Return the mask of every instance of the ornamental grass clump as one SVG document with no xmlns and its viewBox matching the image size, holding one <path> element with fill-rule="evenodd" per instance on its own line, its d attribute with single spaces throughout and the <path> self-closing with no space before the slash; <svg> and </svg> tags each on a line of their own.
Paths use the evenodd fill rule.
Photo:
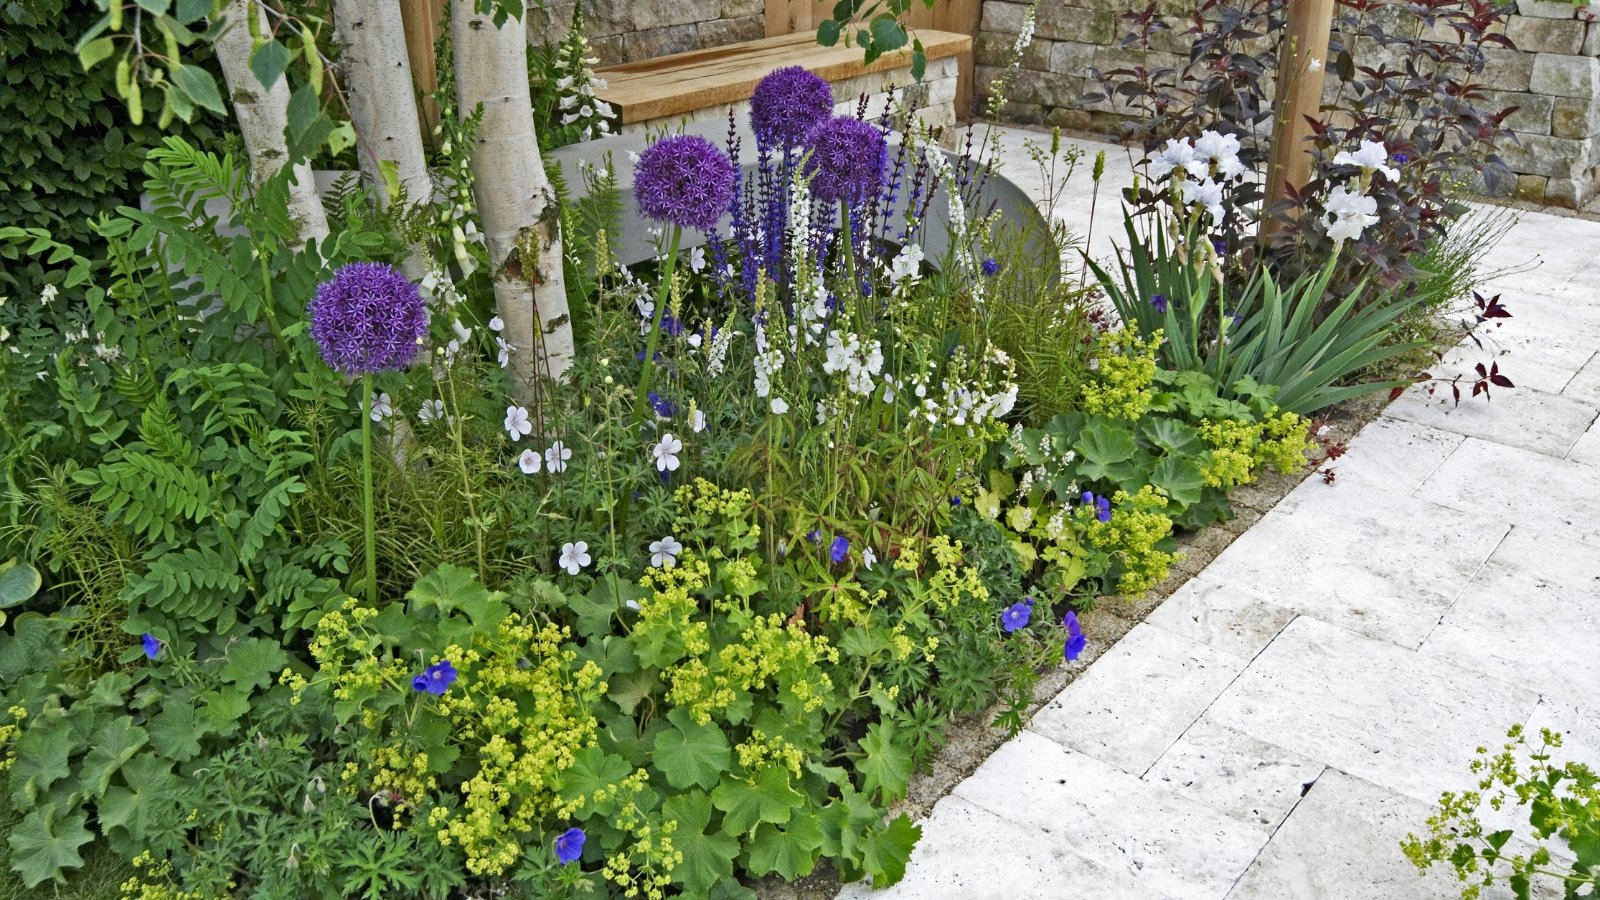
<svg viewBox="0 0 1600 900">
<path fill-rule="evenodd" d="M 377 597 L 375 527 L 372 495 L 371 426 L 373 419 L 372 375 L 404 369 L 412 362 L 428 329 L 428 313 L 419 288 L 392 267 L 383 263 L 361 262 L 346 264 L 331 279 L 319 285 L 308 309 L 311 333 L 329 367 L 342 374 L 362 377 L 363 506 L 367 597 L 375 603 Z"/>
</svg>

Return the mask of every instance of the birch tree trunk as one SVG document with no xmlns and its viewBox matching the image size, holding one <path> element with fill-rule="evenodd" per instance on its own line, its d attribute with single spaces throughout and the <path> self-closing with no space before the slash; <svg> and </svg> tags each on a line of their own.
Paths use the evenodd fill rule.
<svg viewBox="0 0 1600 900">
<path fill-rule="evenodd" d="M 358 159 L 364 180 L 383 205 L 390 203 L 384 166 L 391 163 L 396 177 L 411 204 L 431 202 L 434 188 L 425 164 L 424 150 L 401 14 L 397 0 L 334 0 L 332 4 L 353 125 L 358 139 Z M 427 248 L 415 244 L 401 269 L 415 281 L 427 273 Z"/>
<path fill-rule="evenodd" d="M 280 171 L 288 157 L 285 133 L 290 92 L 285 77 L 280 77 L 270 89 L 264 88 L 249 65 L 254 45 L 247 16 L 255 15 L 260 28 L 265 30 L 265 14 L 249 0 L 228 0 L 219 13 L 226 24 L 215 48 L 236 114 L 250 164 L 251 183 L 257 188 Z M 301 160 L 292 167 L 287 213 L 297 227 L 301 243 L 314 239 L 320 242 L 328 236 L 328 222 L 310 165 Z"/>
<path fill-rule="evenodd" d="M 484 113 L 471 159 L 476 203 L 493 273 L 498 311 L 506 326 L 501 336 L 512 346 L 512 368 L 520 398 L 533 393 L 535 376 L 543 371 L 559 379 L 572 364 L 574 345 L 564 283 L 559 222 L 554 192 L 545 174 L 534 129 L 526 57 L 526 40 L 522 21 L 511 17 L 498 29 L 491 14 L 478 14 L 473 0 L 452 0 L 451 22 L 459 112 L 465 116 L 482 104 Z"/>
</svg>

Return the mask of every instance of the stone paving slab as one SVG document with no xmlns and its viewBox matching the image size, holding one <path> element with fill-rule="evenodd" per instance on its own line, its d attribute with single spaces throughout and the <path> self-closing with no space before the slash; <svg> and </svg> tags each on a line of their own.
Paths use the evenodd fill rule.
<svg viewBox="0 0 1600 900">
<path fill-rule="evenodd" d="M 1297 614 L 1294 610 L 1272 602 L 1234 583 L 1225 587 L 1210 581 L 1202 575 L 1192 578 L 1151 613 L 1145 623 L 1246 659 L 1256 657 Z"/>
<path fill-rule="evenodd" d="M 1309 485 L 1299 501 L 1273 510 L 1212 562 L 1203 574 L 1207 582 L 1247 586 L 1257 596 L 1372 637 L 1414 648 L 1421 643 L 1508 529 L 1501 522 L 1398 494 L 1385 494 L 1377 500 L 1368 492 Z"/>
<path fill-rule="evenodd" d="M 1209 709 L 1207 715 L 1219 723 L 1424 802 L 1436 801 L 1441 791 L 1460 787 L 1476 746 L 1529 717 L 1539 697 L 1534 692 L 1307 617 L 1294 620 Z"/>
<path fill-rule="evenodd" d="M 1596 353 L 1573 377 L 1563 389 L 1563 396 L 1600 408 L 1600 353 Z"/>
<path fill-rule="evenodd" d="M 1436 866 L 1424 876 L 1401 854 L 1399 842 L 1422 827 L 1434 807 L 1402 796 L 1336 770 L 1329 770 L 1317 780 L 1253 865 L 1228 896 L 1228 900 L 1436 900 L 1459 897 L 1460 889 L 1452 871 Z M 1483 892 L 1484 900 L 1509 900 L 1511 892 L 1500 888 Z M 1556 895 L 1547 893 L 1535 895 L 1552 900 Z"/>
<path fill-rule="evenodd" d="M 998 750 L 979 770 L 956 788 L 955 795 L 1024 827 L 1049 830 L 1051 839 L 1101 866 L 1131 878 L 1153 894 L 1188 900 L 1223 897 L 1265 844 L 1269 833 L 1177 795 L 1092 758 L 1027 730 Z M 1085 898 L 1098 896 L 1086 889 Z"/>
<path fill-rule="evenodd" d="M 1482 521 L 1520 524 L 1600 547 L 1600 481 L 1593 466 L 1469 437 L 1427 480 L 1415 494 L 1418 498 L 1478 515 Z"/>
<path fill-rule="evenodd" d="M 1246 666 L 1248 660 L 1148 624 L 1138 625 L 1033 718 L 1032 731 L 1135 775 L 1144 773 Z"/>
<path fill-rule="evenodd" d="M 981 900 L 1169 900 L 1132 877 L 1094 863 L 1070 851 L 1045 828 L 1017 824 L 953 795 L 940 801 L 923 827 L 924 836 L 914 849 L 906 877 L 891 889 L 874 890 L 867 884 L 848 885 L 839 895 L 840 900 L 912 900 L 934 897 L 977 898 Z"/>
<path fill-rule="evenodd" d="M 1423 645 L 1422 655 L 1442 659 L 1546 696 L 1575 703 L 1600 697 L 1600 555 L 1593 548 L 1519 526 L 1512 530 Z"/>
<path fill-rule="evenodd" d="M 1324 765 L 1221 725 L 1204 716 L 1197 720 L 1143 777 L 1148 782 L 1159 785 L 1180 796 L 1195 800 L 1250 825 L 1274 830 L 1289 814 L 1306 790 L 1324 770 Z"/>
<path fill-rule="evenodd" d="M 1385 412 L 1387 416 L 1562 458 L 1596 419 L 1596 412 L 1590 405 L 1568 397 L 1529 389 L 1492 389 L 1492 399 L 1469 398 L 1470 388 L 1463 388 L 1463 400 L 1457 405 L 1447 397 L 1447 388 L 1430 397 L 1422 386 L 1408 388 Z"/>
</svg>

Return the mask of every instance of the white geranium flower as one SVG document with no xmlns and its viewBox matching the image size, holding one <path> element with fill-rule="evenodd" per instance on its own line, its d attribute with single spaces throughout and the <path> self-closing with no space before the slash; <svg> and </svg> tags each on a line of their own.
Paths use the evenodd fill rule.
<svg viewBox="0 0 1600 900">
<path fill-rule="evenodd" d="M 651 554 L 651 566 L 670 569 L 675 566 L 677 557 L 683 551 L 683 545 L 672 536 L 670 535 L 653 542 L 648 546 Z"/>
<path fill-rule="evenodd" d="M 491 318 L 487 324 L 490 330 L 497 333 L 503 330 L 505 326 L 504 320 L 500 316 L 496 315 Z"/>
<path fill-rule="evenodd" d="M 518 458 L 518 464 L 521 471 L 525 474 L 531 475 L 539 473 L 542 469 L 543 461 L 539 453 L 531 449 L 525 449 Z"/>
<path fill-rule="evenodd" d="M 683 443 L 671 433 L 667 432 L 663 436 L 661 440 L 652 447 L 651 456 L 654 460 L 658 471 L 663 472 L 676 470 L 680 464 L 677 454 L 683 449 Z"/>
<path fill-rule="evenodd" d="M 566 447 L 562 441 L 557 440 L 544 453 L 546 465 L 552 474 L 564 472 L 572 455 L 571 449 Z"/>
<path fill-rule="evenodd" d="M 1358 152 L 1340 151 L 1332 161 L 1337 165 L 1355 165 L 1367 173 L 1378 172 L 1392 182 L 1399 181 L 1398 169 L 1388 166 L 1389 154 L 1384 144 L 1380 142 L 1362 140 Z"/>
<path fill-rule="evenodd" d="M 707 426 L 707 417 L 703 410 L 696 409 L 691 412 L 691 427 L 693 432 L 698 433 L 704 431 Z"/>
<path fill-rule="evenodd" d="M 496 339 L 498 350 L 498 363 L 501 368 L 506 368 L 509 364 L 512 347 L 500 337 L 496 335 Z"/>
<path fill-rule="evenodd" d="M 781 415 L 786 414 L 789 410 L 789 403 L 780 397 L 775 397 L 770 400 L 769 408 L 772 413 L 776 415 Z"/>
<path fill-rule="evenodd" d="M 465 345 L 470 339 L 472 334 L 472 329 L 462 324 L 459 319 L 453 319 L 451 326 L 457 340 L 461 345 Z"/>
<path fill-rule="evenodd" d="M 424 424 L 429 424 L 445 419 L 444 407 L 442 400 L 433 399 L 422 402 L 418 414 L 419 421 Z"/>
<path fill-rule="evenodd" d="M 577 575 L 582 568 L 590 564 L 592 559 L 588 551 L 588 544 L 582 540 L 574 543 L 567 543 L 563 544 L 558 562 L 559 566 L 567 571 L 569 575 Z"/>
<path fill-rule="evenodd" d="M 1351 194 L 1344 185 L 1333 187 L 1325 205 L 1327 230 L 1329 237 L 1338 243 L 1359 238 L 1366 228 L 1379 221 L 1376 199 L 1359 194 Z"/>
<path fill-rule="evenodd" d="M 896 283 L 909 279 L 914 279 L 920 275 L 921 265 L 924 260 L 924 253 L 922 247 L 918 244 L 909 244 L 901 249 L 892 262 L 890 268 L 891 277 Z"/>
<path fill-rule="evenodd" d="M 704 246 L 697 246 L 691 251 L 689 264 L 691 271 L 698 273 L 702 271 L 706 268 L 707 261 L 706 252 Z"/>
<path fill-rule="evenodd" d="M 371 401 L 370 419 L 375 422 L 381 422 L 393 416 L 394 412 L 390 396 L 386 392 L 376 394 Z"/>
<path fill-rule="evenodd" d="M 511 440 L 516 441 L 522 437 L 531 434 L 533 427 L 527 409 L 522 407 L 513 405 L 507 407 L 506 413 L 503 425 Z"/>
<path fill-rule="evenodd" d="M 869 547 L 864 547 L 861 554 L 863 562 L 866 568 L 871 570 L 877 561 L 877 557 L 874 551 Z"/>
</svg>

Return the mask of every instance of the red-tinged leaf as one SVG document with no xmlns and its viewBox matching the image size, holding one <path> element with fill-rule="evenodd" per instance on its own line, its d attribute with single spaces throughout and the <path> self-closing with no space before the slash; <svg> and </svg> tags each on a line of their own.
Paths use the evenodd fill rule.
<svg viewBox="0 0 1600 900">
<path fill-rule="evenodd" d="M 1392 401 L 1399 398 L 1404 391 L 1404 386 L 1398 386 L 1390 390 L 1389 399 Z"/>
<path fill-rule="evenodd" d="M 1472 392 L 1472 396 L 1475 397 L 1488 390 L 1488 384 L 1482 380 L 1474 384 Z"/>
<path fill-rule="evenodd" d="M 1506 388 L 1514 388 L 1515 386 L 1511 380 L 1505 376 L 1496 374 L 1491 376 L 1490 380 L 1494 385 Z"/>
</svg>

